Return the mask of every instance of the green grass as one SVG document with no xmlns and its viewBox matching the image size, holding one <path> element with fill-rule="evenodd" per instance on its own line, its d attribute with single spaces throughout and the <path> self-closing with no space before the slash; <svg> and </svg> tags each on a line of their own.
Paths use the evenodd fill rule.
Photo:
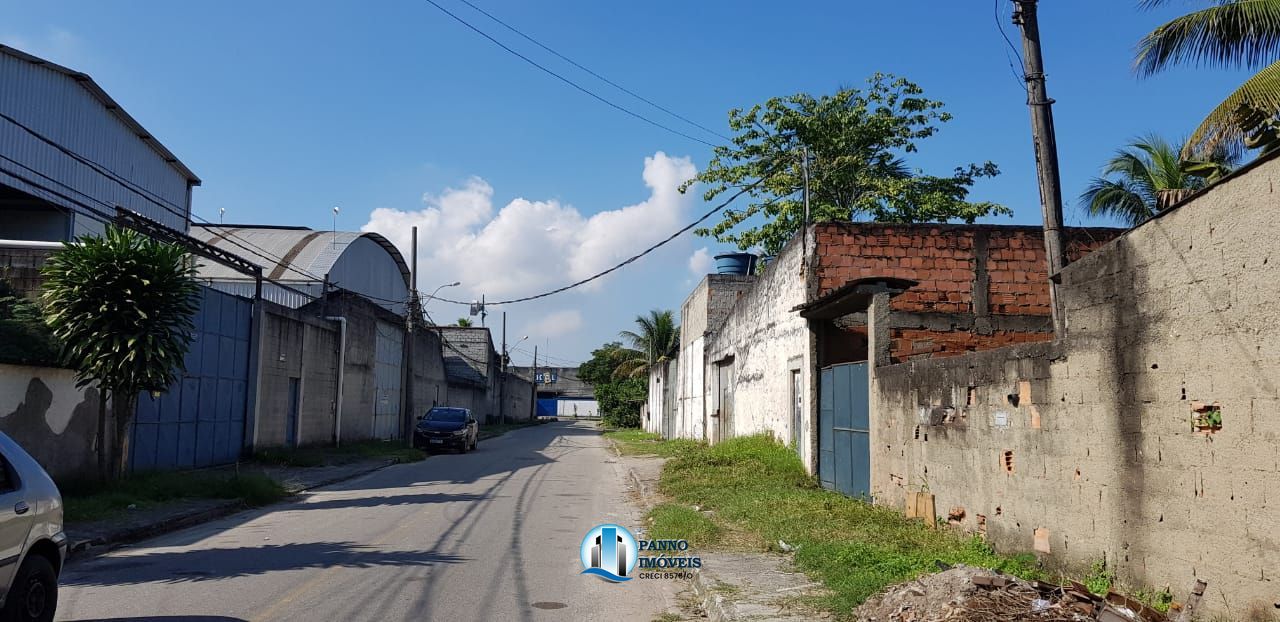
<svg viewBox="0 0 1280 622">
<path fill-rule="evenodd" d="M 164 472 L 136 475 L 124 480 L 107 484 L 70 484 L 62 487 L 65 520 L 70 523 L 104 519 L 127 512 L 130 505 L 143 509 L 180 499 L 237 499 L 249 506 L 265 505 L 285 497 L 287 493 L 278 483 L 263 475 L 257 474 L 239 475 L 209 472 Z"/>
<path fill-rule="evenodd" d="M 631 428 L 606 430 L 604 436 L 612 440 L 623 455 L 654 455 L 666 457 L 678 456 L 702 446 L 702 444 L 688 439 L 676 439 L 669 441 L 662 441 L 658 435 Z"/>
<path fill-rule="evenodd" d="M 371 458 L 394 459 L 400 462 L 415 462 L 425 459 L 425 455 L 422 451 L 408 447 L 399 441 L 389 441 L 371 440 L 345 444 L 340 447 L 310 446 L 294 448 L 269 448 L 261 450 L 254 455 L 254 461 L 272 465 L 295 467 L 313 467 L 336 464 L 344 464 Z"/>
<path fill-rule="evenodd" d="M 686 539 L 692 547 L 704 547 L 716 543 L 721 535 L 721 528 L 704 514 L 684 505 L 665 503 L 654 507 L 648 514 L 653 526 L 648 536 L 653 539 Z"/>
<path fill-rule="evenodd" d="M 867 598 L 885 587 L 937 570 L 937 562 L 985 567 L 1027 578 L 1040 578 L 1033 555 L 999 556 L 981 539 L 929 528 L 894 511 L 821 489 L 804 469 L 794 452 L 766 436 L 733 439 L 710 447 L 689 442 L 653 452 L 674 456 L 665 465 L 659 489 L 677 505 L 689 507 L 685 513 L 660 505 L 652 513 L 651 532 L 665 536 L 705 539 L 708 544 L 733 539 L 734 531 L 745 532 L 745 540 L 775 546 L 779 539 L 796 548 L 795 559 L 797 566 L 829 588 L 830 594 L 814 604 L 846 616 Z M 694 505 L 713 510 L 713 530 L 690 515 Z M 629 431 L 621 442 L 654 442 Z"/>
</svg>

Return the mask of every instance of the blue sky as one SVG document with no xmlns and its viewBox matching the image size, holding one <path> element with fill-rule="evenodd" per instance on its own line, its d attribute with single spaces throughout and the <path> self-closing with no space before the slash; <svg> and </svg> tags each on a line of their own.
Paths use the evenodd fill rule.
<svg viewBox="0 0 1280 622">
<path fill-rule="evenodd" d="M 462 299 L 527 295 L 569 282 L 639 250 L 703 212 L 702 200 L 669 192 L 677 177 L 706 164 L 710 148 L 627 117 L 525 64 L 423 2 L 128 2 L 0 0 L 0 41 L 89 73 L 135 117 L 205 180 L 193 198 L 197 215 L 216 221 L 221 207 L 230 221 L 331 227 L 331 207 L 341 206 L 340 229 L 373 228 L 404 244 L 409 223 L 423 227 L 423 289 L 461 279 L 465 285 L 442 292 Z M 956 116 L 909 161 L 927 172 L 945 173 L 958 164 L 993 160 L 1003 173 L 975 187 L 973 198 L 1008 204 L 1015 214 L 992 222 L 1036 224 L 1040 217 L 1027 111 L 993 13 L 997 5 L 1010 38 L 1009 0 L 886 2 L 525 2 L 472 0 L 478 5 L 590 68 L 704 125 L 726 132 L 726 110 L 797 92 L 828 93 L 880 71 L 911 78 Z M 1081 217 L 1074 199 L 1102 161 L 1130 137 L 1152 131 L 1181 137 L 1245 76 L 1238 72 L 1190 68 L 1139 81 L 1130 70 L 1133 46 L 1142 35 L 1196 1 L 1143 13 L 1129 0 L 1048 0 L 1041 9 L 1045 58 L 1058 129 L 1068 224 L 1110 224 Z M 713 240 L 688 237 L 590 288 L 508 308 L 509 340 L 525 336 L 558 358 L 578 361 L 648 308 L 677 308 L 697 280 L 690 257 L 722 250 Z M 697 132 L 555 59 L 455 0 L 438 2 L 519 50 L 611 99 L 690 133 Z M 428 309 L 438 320 L 453 320 L 466 309 L 436 302 Z M 488 324 L 496 328 L 502 307 L 492 307 Z"/>
</svg>

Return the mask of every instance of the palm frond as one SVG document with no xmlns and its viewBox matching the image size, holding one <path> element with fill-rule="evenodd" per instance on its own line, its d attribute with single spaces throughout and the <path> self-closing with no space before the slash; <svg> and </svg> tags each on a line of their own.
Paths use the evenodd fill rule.
<svg viewBox="0 0 1280 622">
<path fill-rule="evenodd" d="M 1232 0 L 1219 3 L 1174 19 L 1143 37 L 1138 44 L 1134 64 L 1135 71 L 1141 76 L 1149 76 L 1176 64 L 1186 63 L 1216 67 L 1261 67 L 1280 56 L 1280 0 Z M 1142 6 L 1148 8 L 1164 4 L 1163 0 L 1147 0 Z"/>
<path fill-rule="evenodd" d="M 1146 198 L 1126 180 L 1114 180 L 1102 178 L 1094 178 L 1080 197 L 1080 202 L 1089 215 L 1114 218 L 1130 226 L 1137 225 L 1155 214 L 1155 197 Z"/>
<path fill-rule="evenodd" d="M 1276 61 L 1264 68 L 1244 83 L 1209 113 L 1188 140 L 1183 150 L 1183 156 L 1188 159 L 1202 159 L 1220 150 L 1232 151 L 1232 145 L 1242 145 L 1245 139 L 1242 115 L 1252 111 L 1270 117 L 1280 114 L 1280 61 Z"/>
</svg>

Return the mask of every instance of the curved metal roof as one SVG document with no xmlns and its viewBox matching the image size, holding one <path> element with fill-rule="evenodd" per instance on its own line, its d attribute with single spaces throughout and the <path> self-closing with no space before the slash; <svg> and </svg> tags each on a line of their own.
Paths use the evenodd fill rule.
<svg viewBox="0 0 1280 622">
<path fill-rule="evenodd" d="M 350 245 L 363 237 L 381 246 L 394 261 L 402 277 L 406 287 L 410 287 L 410 270 L 400 251 L 382 235 L 370 232 L 318 231 L 303 227 L 228 224 L 220 225 L 192 223 L 191 235 L 197 239 L 245 258 L 263 267 L 263 276 L 275 280 L 289 282 L 322 282 Z M 209 279 L 244 279 L 244 275 L 230 268 L 216 264 L 201 264 L 199 277 Z"/>
</svg>

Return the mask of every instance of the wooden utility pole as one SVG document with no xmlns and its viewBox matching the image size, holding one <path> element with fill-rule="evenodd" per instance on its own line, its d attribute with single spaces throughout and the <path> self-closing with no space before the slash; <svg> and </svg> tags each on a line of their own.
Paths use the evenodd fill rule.
<svg viewBox="0 0 1280 622">
<path fill-rule="evenodd" d="M 1055 337 L 1062 338 L 1065 334 L 1065 322 L 1056 283 L 1051 279 L 1064 268 L 1066 264 L 1061 232 L 1063 216 L 1062 198 L 1055 132 L 1052 115 L 1052 100 L 1047 95 L 1037 16 L 1038 0 L 1014 0 L 1013 23 L 1021 27 L 1027 100 L 1030 113 L 1042 208 L 1045 249 L 1050 279 L 1050 300 Z"/>
</svg>

